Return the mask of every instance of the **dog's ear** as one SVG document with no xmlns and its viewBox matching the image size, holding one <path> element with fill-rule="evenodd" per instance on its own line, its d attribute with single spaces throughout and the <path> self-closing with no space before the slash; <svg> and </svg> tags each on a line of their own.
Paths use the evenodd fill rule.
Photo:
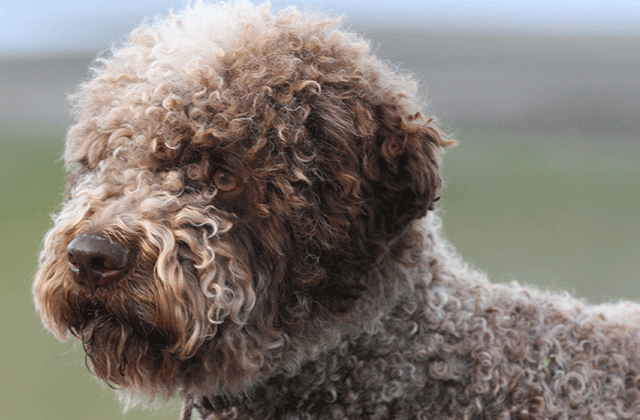
<svg viewBox="0 0 640 420">
<path fill-rule="evenodd" d="M 365 210 L 375 236 L 380 236 L 388 241 L 403 231 L 411 221 L 425 216 L 428 210 L 433 210 L 442 181 L 439 173 L 440 161 L 439 154 L 442 149 L 456 143 L 452 140 L 447 140 L 436 126 L 433 119 L 425 119 L 420 112 L 407 116 L 397 112 L 397 107 L 390 106 L 381 108 L 376 112 L 376 119 L 379 125 L 374 137 L 365 147 L 363 165 L 363 173 L 366 180 L 363 184 L 364 194 L 368 197 Z"/>
<path fill-rule="evenodd" d="M 439 152 L 456 141 L 446 139 L 439 130 L 432 119 L 426 119 L 419 113 L 407 114 L 400 105 L 384 104 L 369 113 L 368 130 L 360 130 L 361 135 L 353 136 L 348 147 L 342 146 L 342 155 L 330 159 L 332 169 L 339 161 L 340 171 L 331 173 L 329 167 L 324 170 L 332 175 L 317 193 L 324 205 L 325 215 L 341 208 L 352 210 L 352 217 L 346 218 L 347 210 L 340 211 L 341 217 L 328 222 L 324 225 L 335 227 L 343 222 L 342 239 L 336 247 L 320 254 L 328 281 L 322 285 L 324 295 L 351 299 L 357 298 L 368 285 L 363 282 L 363 276 L 389 248 L 397 237 L 403 233 L 412 221 L 425 216 L 428 210 L 432 209 L 442 183 L 439 173 Z M 334 133 L 325 132 L 325 139 L 340 138 Z M 332 121 L 325 120 L 322 124 L 322 128 L 332 127 Z"/>
</svg>

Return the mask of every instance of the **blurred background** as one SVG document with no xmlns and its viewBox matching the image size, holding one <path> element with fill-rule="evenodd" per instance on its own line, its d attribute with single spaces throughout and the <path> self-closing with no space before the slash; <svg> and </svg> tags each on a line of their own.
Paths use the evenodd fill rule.
<svg viewBox="0 0 640 420">
<path fill-rule="evenodd" d="M 569 290 L 593 303 L 640 297 L 640 3 L 628 1 L 445 1 L 413 0 L 379 1 L 311 1 L 273 1 L 274 9 L 290 4 L 348 16 L 344 24 L 370 38 L 377 54 L 400 68 L 411 70 L 420 81 L 427 108 L 459 144 L 444 155 L 443 175 L 446 183 L 439 206 L 447 235 L 466 260 L 498 282 L 518 281 L 556 290 Z M 83 353 L 76 339 L 60 345 L 42 326 L 33 306 L 30 289 L 42 237 L 52 224 L 50 215 L 59 209 L 65 177 L 60 158 L 66 129 L 71 123 L 65 98 L 84 77 L 93 58 L 135 27 L 145 17 L 183 8 L 183 2 L 166 0 L 116 1 L 59 0 L 0 3 L 0 336 L 0 419 L 94 419 L 178 419 L 180 403 L 173 401 L 155 410 L 135 408 L 123 414 L 114 392 L 87 373 Z"/>
</svg>

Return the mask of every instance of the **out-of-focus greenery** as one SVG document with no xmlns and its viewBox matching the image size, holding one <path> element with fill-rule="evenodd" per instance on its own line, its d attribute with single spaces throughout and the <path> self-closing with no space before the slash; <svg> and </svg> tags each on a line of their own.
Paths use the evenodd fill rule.
<svg viewBox="0 0 640 420">
<path fill-rule="evenodd" d="M 448 151 L 444 157 L 443 173 L 446 185 L 439 205 L 449 239 L 474 266 L 487 271 L 494 281 L 518 280 L 547 287 L 575 289 L 577 294 L 595 302 L 621 298 L 640 299 L 640 191 L 640 144 L 620 140 L 540 137 L 526 137 L 515 134 L 484 132 L 459 132 L 460 145 Z M 175 419 L 179 417 L 178 400 L 154 412 L 137 408 L 123 414 L 112 390 L 97 381 L 87 371 L 82 350 L 75 338 L 61 345 L 42 327 L 33 305 L 30 290 L 42 238 L 52 223 L 49 215 L 56 211 L 63 194 L 64 174 L 61 160 L 64 132 L 60 126 L 32 127 L 26 125 L 0 128 L 0 323 L 2 342 L 0 351 L 0 419 L 79 420 L 118 419 Z"/>
<path fill-rule="evenodd" d="M 460 144 L 444 156 L 443 175 L 445 182 L 441 203 L 446 234 L 465 259 L 489 274 L 491 280 L 501 282 L 515 280 L 553 289 L 570 290 L 594 303 L 616 300 L 622 298 L 640 300 L 640 144 L 639 140 L 596 139 L 544 136 L 537 137 L 514 134 L 485 132 L 462 132 L 459 136 Z"/>
</svg>

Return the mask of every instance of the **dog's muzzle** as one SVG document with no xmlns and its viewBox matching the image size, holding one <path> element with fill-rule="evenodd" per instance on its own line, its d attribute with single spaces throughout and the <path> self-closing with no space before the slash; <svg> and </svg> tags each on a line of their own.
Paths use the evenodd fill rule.
<svg viewBox="0 0 640 420">
<path fill-rule="evenodd" d="M 93 288 L 100 286 L 105 286 L 110 283 L 119 280 L 124 277 L 130 268 L 132 259 L 130 251 L 122 245 L 112 242 L 108 239 L 101 236 L 81 234 L 71 241 L 67 248 L 67 256 L 73 278 L 76 282 L 86 285 Z"/>
</svg>

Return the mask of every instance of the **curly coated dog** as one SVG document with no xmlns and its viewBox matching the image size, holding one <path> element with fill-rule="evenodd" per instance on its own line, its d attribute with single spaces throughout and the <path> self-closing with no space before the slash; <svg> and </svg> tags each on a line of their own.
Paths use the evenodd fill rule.
<svg viewBox="0 0 640 420">
<path fill-rule="evenodd" d="M 37 308 L 46 326 L 62 341 L 70 333 L 81 340 L 93 373 L 132 401 L 182 395 L 185 420 L 195 411 L 202 419 L 625 419 L 640 417 L 640 306 L 629 303 L 591 307 L 569 296 L 552 294 L 517 285 L 494 285 L 462 263 L 439 233 L 438 217 L 432 214 L 440 186 L 439 155 L 451 143 L 421 111 L 414 80 L 373 56 L 367 42 L 321 14 L 302 14 L 291 8 L 272 15 L 268 7 L 240 4 L 197 5 L 136 29 L 123 45 L 97 61 L 92 78 L 81 85 L 72 99 L 77 123 L 68 131 L 65 159 L 70 172 L 64 204 L 44 242 L 40 266 L 33 286 Z"/>
</svg>

